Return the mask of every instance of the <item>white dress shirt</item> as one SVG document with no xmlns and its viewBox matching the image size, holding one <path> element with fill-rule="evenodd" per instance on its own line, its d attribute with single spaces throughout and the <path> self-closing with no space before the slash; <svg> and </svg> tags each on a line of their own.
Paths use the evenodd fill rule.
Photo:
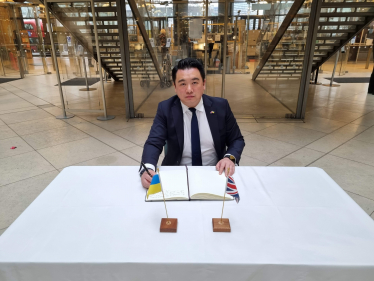
<svg viewBox="0 0 374 281">
<path fill-rule="evenodd" d="M 202 160 L 202 166 L 214 166 L 217 164 L 218 160 L 217 154 L 215 150 L 213 139 L 210 128 L 207 118 L 202 97 L 200 101 L 196 107 L 196 112 L 198 123 L 199 128 L 200 144 Z M 192 159 L 191 136 L 191 127 L 192 113 L 186 105 L 181 102 L 183 115 L 184 129 L 184 144 L 181 162 L 180 165 L 192 166 Z"/>
</svg>

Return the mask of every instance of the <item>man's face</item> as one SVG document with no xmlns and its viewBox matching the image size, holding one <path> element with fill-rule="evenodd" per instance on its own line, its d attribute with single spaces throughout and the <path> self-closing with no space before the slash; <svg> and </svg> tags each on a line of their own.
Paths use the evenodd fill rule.
<svg viewBox="0 0 374 281">
<path fill-rule="evenodd" d="M 197 68 L 189 68 L 191 69 L 178 70 L 176 74 L 175 85 L 175 91 L 179 98 L 182 102 L 184 104 L 189 108 L 197 106 L 204 92 L 205 88 L 205 80 L 203 81 L 200 73 Z"/>
</svg>

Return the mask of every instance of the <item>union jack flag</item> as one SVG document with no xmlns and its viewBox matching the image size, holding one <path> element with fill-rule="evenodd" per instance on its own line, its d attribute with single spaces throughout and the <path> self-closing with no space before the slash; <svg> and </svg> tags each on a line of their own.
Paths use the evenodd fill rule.
<svg viewBox="0 0 374 281">
<path fill-rule="evenodd" d="M 237 203 L 239 203 L 240 198 L 238 192 L 236 185 L 233 178 L 230 175 L 228 178 L 226 193 L 232 196 L 233 196 Z"/>
</svg>

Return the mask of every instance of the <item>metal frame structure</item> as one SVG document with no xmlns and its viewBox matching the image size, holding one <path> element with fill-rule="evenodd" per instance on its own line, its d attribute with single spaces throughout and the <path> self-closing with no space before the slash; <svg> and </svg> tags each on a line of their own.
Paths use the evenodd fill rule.
<svg viewBox="0 0 374 281">
<path fill-rule="evenodd" d="M 46 57 L 45 46 L 43 43 L 43 36 L 39 20 L 38 13 L 36 6 L 33 7 L 35 18 L 35 22 L 37 27 L 37 31 L 39 43 L 39 45 L 41 48 L 41 54 L 42 62 L 45 74 L 50 74 L 52 73 L 48 70 L 48 66 L 46 61 Z"/>
<path fill-rule="evenodd" d="M 51 24 L 50 17 L 48 10 L 46 9 L 46 16 L 48 28 L 51 44 L 52 54 L 56 69 L 56 74 L 58 85 L 60 96 L 61 103 L 62 107 L 62 113 L 64 113 L 60 116 L 56 116 L 57 119 L 68 119 L 74 117 L 74 115 L 70 114 L 66 114 L 65 104 L 62 89 L 60 76 L 58 63 L 55 50 Z M 45 6 L 47 8 L 47 4 L 48 0 L 44 0 Z"/>
<path fill-rule="evenodd" d="M 303 119 L 305 116 L 306 103 L 308 95 L 309 85 L 312 70 L 313 60 L 314 53 L 317 35 L 318 29 L 318 25 L 320 16 L 320 12 L 322 4 L 322 0 L 314 0 L 312 2 L 311 9 L 309 17 L 309 22 L 305 48 L 304 55 L 304 65 L 302 71 L 300 84 L 296 111 L 295 118 L 299 119 Z"/>
<path fill-rule="evenodd" d="M 91 10 L 93 18 L 94 31 L 95 37 L 96 52 L 98 60 L 99 68 L 100 83 L 101 83 L 102 92 L 103 108 L 104 116 L 97 117 L 97 120 L 104 121 L 110 120 L 115 118 L 115 116 L 113 115 L 107 115 L 106 104 L 105 93 L 103 77 L 102 72 L 102 66 L 100 52 L 100 48 L 99 44 L 97 27 L 96 16 L 94 1 L 95 0 L 90 0 L 91 6 Z"/>
<path fill-rule="evenodd" d="M 335 74 L 336 69 L 339 59 L 340 51 L 336 53 L 336 58 L 332 74 L 330 83 L 330 87 L 332 87 Z"/>
<path fill-rule="evenodd" d="M 128 29 L 127 23 L 126 8 L 126 4 L 120 0 L 116 0 L 117 11 L 119 35 L 120 43 L 123 48 L 120 48 L 121 52 L 121 57 L 123 78 L 124 92 L 126 108 L 126 117 L 127 119 L 136 117 L 135 116 L 133 97 L 132 81 L 130 65 L 131 65 L 129 52 L 126 52 L 126 50 L 129 50 Z"/>
</svg>

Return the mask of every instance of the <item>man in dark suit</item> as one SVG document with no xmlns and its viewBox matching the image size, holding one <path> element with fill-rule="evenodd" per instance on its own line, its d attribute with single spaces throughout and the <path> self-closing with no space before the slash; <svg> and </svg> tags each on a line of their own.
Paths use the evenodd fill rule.
<svg viewBox="0 0 374 281">
<path fill-rule="evenodd" d="M 245 144 L 239 128 L 228 103 L 225 99 L 203 95 L 206 83 L 204 69 L 201 63 L 195 59 L 187 58 L 182 60 L 173 68 L 172 75 L 175 88 L 177 95 L 159 103 L 156 115 L 148 138 L 144 146 L 142 160 L 153 176 L 160 155 L 165 145 L 166 155 L 161 165 L 168 166 L 182 165 L 203 166 L 211 166 L 215 165 L 220 174 L 225 171 L 226 176 L 229 167 L 229 175 L 235 174 L 235 165 L 238 164 Z M 149 188 L 151 177 L 141 169 L 140 174 L 143 187 Z"/>
</svg>

